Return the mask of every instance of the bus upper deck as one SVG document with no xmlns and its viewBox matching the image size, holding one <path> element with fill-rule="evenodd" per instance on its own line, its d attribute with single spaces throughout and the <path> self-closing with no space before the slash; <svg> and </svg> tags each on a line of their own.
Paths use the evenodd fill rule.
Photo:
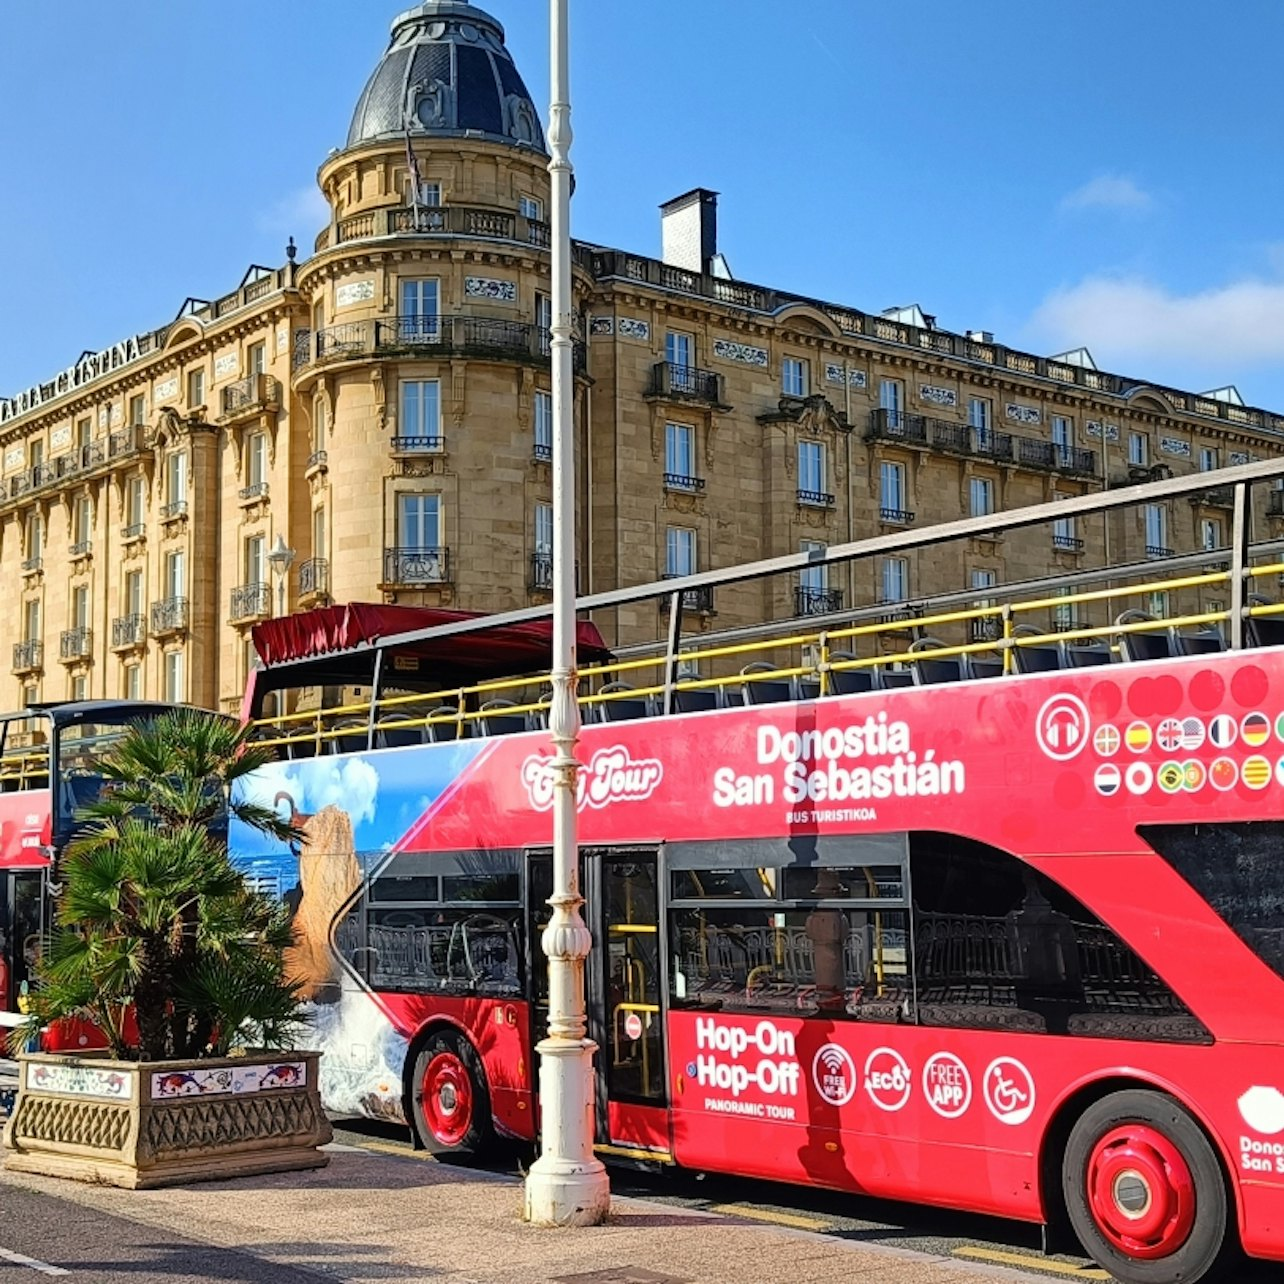
<svg viewBox="0 0 1284 1284">
<path fill-rule="evenodd" d="M 1125 508 L 1196 495 L 1208 488 L 1207 479 L 1178 478 L 920 530 L 579 599 L 578 610 L 595 620 L 657 600 L 665 636 L 609 649 L 592 623 L 580 620 L 578 691 L 583 720 L 604 722 L 1098 665 L 1284 644 L 1284 602 L 1274 600 L 1284 579 L 1284 540 L 1250 545 L 1246 533 L 1252 483 L 1284 479 L 1284 464 L 1275 462 L 1224 470 L 1237 504 L 1230 546 L 1127 565 L 1080 567 L 1072 556 L 1063 576 L 1003 584 L 994 582 L 931 599 L 876 600 L 848 610 L 828 609 L 836 598 L 820 585 L 835 570 L 917 550 L 938 551 Z M 551 687 L 547 678 L 547 607 L 490 616 L 356 605 L 258 625 L 253 636 L 265 666 L 252 674 L 243 713 L 261 724 L 256 734 L 292 757 L 513 733 L 546 726 Z M 745 580 L 793 578 L 792 610 L 751 626 L 718 631 L 710 607 L 715 589 L 730 594 Z M 289 693 L 307 687 L 323 696 L 300 702 Z"/>
</svg>

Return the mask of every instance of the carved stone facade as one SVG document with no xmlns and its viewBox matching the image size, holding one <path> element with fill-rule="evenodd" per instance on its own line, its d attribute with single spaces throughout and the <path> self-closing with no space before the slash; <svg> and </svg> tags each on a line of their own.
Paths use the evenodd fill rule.
<svg viewBox="0 0 1284 1284">
<path fill-rule="evenodd" d="M 194 300 L 109 371 L 0 413 L 0 575 L 14 587 L 0 633 L 13 680 L 2 702 L 138 695 L 236 709 L 251 659 L 250 629 L 268 614 L 331 602 L 381 601 L 501 611 L 548 600 L 533 569 L 546 554 L 551 448 L 548 178 L 542 133 L 510 86 L 491 132 L 448 128 L 466 104 L 455 81 L 412 84 L 414 191 L 402 125 L 374 119 L 375 99 L 363 97 L 348 146 L 327 158 L 318 177 L 332 214 L 307 261 L 251 271 L 237 289 L 208 305 Z M 1007 509 L 1126 480 L 1134 455 L 1181 470 L 1230 464 L 1276 451 L 1284 421 L 1274 414 L 1012 350 L 978 338 L 676 267 L 642 256 L 583 243 L 574 250 L 580 591 L 599 592 L 687 569 L 711 569 L 882 533 L 889 518 L 922 526 L 967 515 L 977 494 Z M 968 588 L 975 571 L 1022 579 L 1103 565 L 1107 543 L 1103 522 L 910 555 L 903 587 L 914 598 Z M 1208 503 L 1169 505 L 1166 541 L 1178 553 L 1229 535 L 1229 517 L 1210 488 Z M 713 606 L 719 628 L 795 610 L 793 583 L 721 593 Z M 843 607 L 865 606 L 887 595 L 882 567 L 830 570 L 824 589 Z M 476 46 L 497 67 L 503 33 L 476 22 L 469 31 L 428 24 L 397 39 Z M 611 642 L 654 637 L 658 612 L 650 606 L 605 613 L 597 622 Z M 1107 547 L 1113 563 L 1144 560 L 1148 543 L 1141 514 L 1113 518 Z M 279 536 L 297 555 L 282 584 L 265 558 Z M 1258 513 L 1257 534 L 1273 533 L 1277 518 Z"/>
</svg>

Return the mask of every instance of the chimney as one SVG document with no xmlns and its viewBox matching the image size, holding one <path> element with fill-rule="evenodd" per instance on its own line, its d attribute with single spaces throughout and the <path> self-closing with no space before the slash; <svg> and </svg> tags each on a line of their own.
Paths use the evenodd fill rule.
<svg viewBox="0 0 1284 1284">
<path fill-rule="evenodd" d="M 717 254 L 717 193 L 701 188 L 696 188 L 661 205 L 662 227 L 662 259 L 665 264 L 696 273 L 709 273 Z"/>
</svg>

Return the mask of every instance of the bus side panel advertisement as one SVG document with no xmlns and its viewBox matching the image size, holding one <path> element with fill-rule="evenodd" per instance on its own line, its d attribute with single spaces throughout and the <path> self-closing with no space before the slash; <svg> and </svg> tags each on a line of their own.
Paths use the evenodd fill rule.
<svg viewBox="0 0 1284 1284">
<path fill-rule="evenodd" d="M 1223 1158 L 1262 1203 L 1284 1212 L 1284 1092 L 1273 1086 L 1252 1086 L 1235 1101 L 1227 1083 L 1247 1083 L 1260 1069 L 1266 1049 L 1164 1046 L 1004 1033 L 714 1012 L 673 1011 L 669 1023 L 675 1159 L 686 1167 L 725 1168 L 731 1155 L 737 1171 L 1036 1220 L 1041 1219 L 1037 1154 L 1049 1120 L 1079 1087 L 1110 1071 L 1172 1092 L 1188 1101 L 1222 1140 Z M 985 1181 L 978 1181 L 978 1164 L 985 1165 Z"/>
<path fill-rule="evenodd" d="M 19 792 L 0 794 L 0 867 L 34 867 L 48 864 L 47 850 L 51 840 L 51 793 L 46 788 Z"/>
</svg>

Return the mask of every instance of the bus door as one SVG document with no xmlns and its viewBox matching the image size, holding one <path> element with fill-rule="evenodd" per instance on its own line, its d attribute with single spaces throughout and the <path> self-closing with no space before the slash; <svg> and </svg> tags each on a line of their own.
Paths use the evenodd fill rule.
<svg viewBox="0 0 1284 1284">
<path fill-rule="evenodd" d="M 595 942 L 586 975 L 589 1032 L 597 1044 L 597 1136 L 600 1148 L 635 1158 L 668 1158 L 670 1151 L 662 964 L 659 882 L 656 851 L 590 850 L 586 855 L 587 895 L 586 918 Z"/>
<path fill-rule="evenodd" d="M 587 1033 L 599 1047 L 595 1057 L 598 1148 L 636 1158 L 667 1157 L 670 1150 L 668 1127 L 659 908 L 656 852 L 581 851 L 580 887 L 586 901 L 582 912 L 594 940 L 586 968 Z M 526 871 L 528 993 L 531 997 L 532 1089 L 538 1091 L 537 1057 L 532 1047 L 546 1036 L 549 1016 L 547 962 L 541 936 L 551 914 L 546 902 L 552 891 L 552 857 L 547 851 L 528 853 Z"/>
<path fill-rule="evenodd" d="M 0 874 L 0 935 L 3 939 L 3 947 L 0 951 L 0 1010 L 15 1012 L 23 983 L 33 980 L 33 972 L 46 928 L 46 884 L 47 872 L 43 869 L 7 871 Z"/>
</svg>

